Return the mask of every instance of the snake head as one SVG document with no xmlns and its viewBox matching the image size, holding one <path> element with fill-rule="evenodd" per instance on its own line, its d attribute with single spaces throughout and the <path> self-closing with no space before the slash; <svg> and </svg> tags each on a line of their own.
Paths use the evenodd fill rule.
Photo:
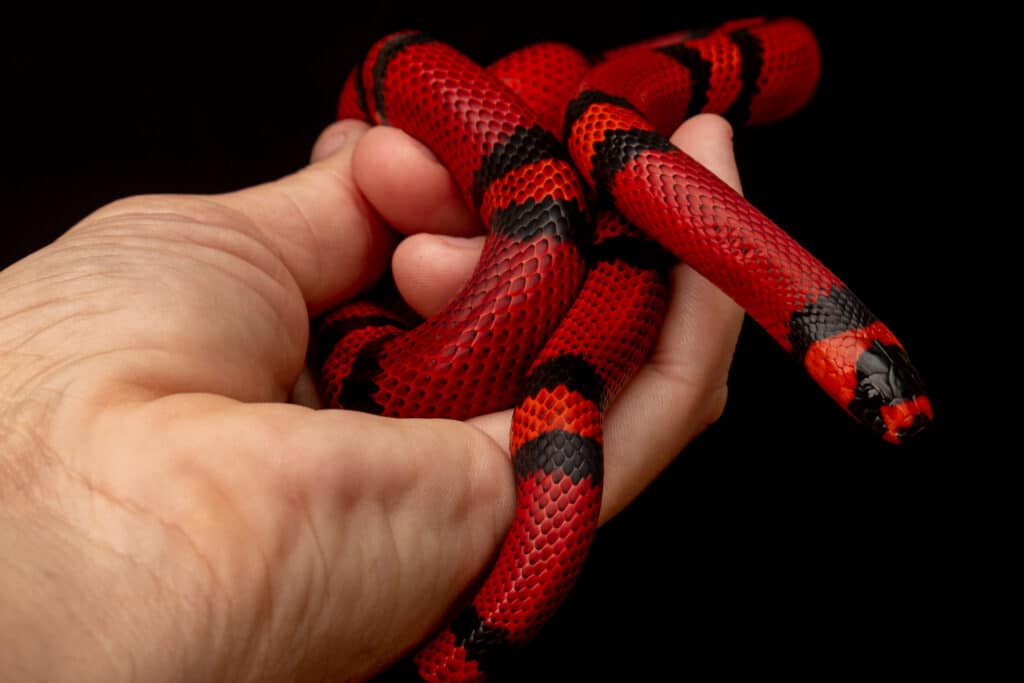
<svg viewBox="0 0 1024 683">
<path fill-rule="evenodd" d="M 921 380 L 903 348 L 898 344 L 886 344 L 875 339 L 868 348 L 862 352 L 856 363 L 857 386 L 848 407 L 851 413 L 887 441 L 898 444 L 904 443 L 919 434 L 933 419 L 932 409 Z"/>
</svg>

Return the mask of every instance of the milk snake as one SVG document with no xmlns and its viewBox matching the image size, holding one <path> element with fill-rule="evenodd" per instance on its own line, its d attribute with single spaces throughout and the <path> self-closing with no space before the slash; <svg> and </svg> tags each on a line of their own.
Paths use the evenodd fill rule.
<svg viewBox="0 0 1024 683">
<path fill-rule="evenodd" d="M 931 405 L 901 343 L 836 276 L 731 188 L 669 142 L 666 137 L 683 118 L 701 112 L 719 112 L 735 125 L 771 122 L 793 113 L 811 97 L 821 69 L 818 47 L 812 32 L 798 20 L 753 18 L 698 31 L 687 31 L 589 57 L 563 44 L 546 43 L 519 50 L 484 70 L 452 48 L 417 32 L 395 33 L 377 42 L 345 82 L 337 115 L 399 127 L 426 144 L 448 169 L 490 233 L 473 277 L 442 313 L 409 329 L 406 319 L 371 301 L 351 303 L 325 316 L 316 329 L 322 394 L 328 405 L 392 416 L 465 418 L 515 406 L 511 437 L 518 500 L 516 516 L 490 573 L 469 605 L 414 656 L 419 677 L 430 681 L 482 681 L 493 661 L 527 642 L 562 602 L 581 568 L 597 524 L 602 484 L 602 414 L 617 392 L 644 361 L 658 332 L 667 297 L 666 268 L 677 258 L 689 264 L 741 305 L 843 409 L 889 442 L 903 443 L 932 419 Z"/>
</svg>

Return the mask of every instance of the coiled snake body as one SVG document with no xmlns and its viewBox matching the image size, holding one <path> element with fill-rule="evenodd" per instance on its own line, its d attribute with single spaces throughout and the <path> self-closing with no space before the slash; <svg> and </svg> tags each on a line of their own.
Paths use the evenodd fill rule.
<svg viewBox="0 0 1024 683">
<path fill-rule="evenodd" d="M 321 390 L 327 404 L 388 415 L 464 418 L 515 406 L 511 438 L 518 501 L 516 515 L 492 570 L 469 606 L 414 657 L 419 676 L 432 681 L 482 680 L 491 660 L 528 641 L 561 603 L 579 572 L 597 524 L 602 485 L 602 413 L 619 389 L 645 360 L 660 326 L 666 295 L 665 269 L 673 258 L 685 261 L 732 297 L 852 416 L 889 441 L 902 443 L 931 420 L 931 408 L 920 381 L 898 340 L 833 273 L 727 185 L 665 139 L 685 115 L 718 112 L 736 124 L 769 122 L 791 114 L 810 98 L 821 68 L 817 44 L 809 28 L 794 19 L 748 19 L 613 50 L 592 61 L 565 45 L 546 43 L 515 53 L 484 70 L 448 46 L 413 31 L 394 34 L 377 42 L 344 84 L 338 115 L 397 126 L 424 142 L 450 170 L 463 194 L 490 232 L 474 276 L 444 312 L 406 331 L 403 319 L 371 302 L 350 303 L 320 322 Z"/>
</svg>

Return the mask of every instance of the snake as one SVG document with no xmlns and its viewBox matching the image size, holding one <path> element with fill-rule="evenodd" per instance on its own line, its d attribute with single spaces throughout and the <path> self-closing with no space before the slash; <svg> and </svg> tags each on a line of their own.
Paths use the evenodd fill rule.
<svg viewBox="0 0 1024 683">
<path fill-rule="evenodd" d="M 410 667 L 424 681 L 482 681 L 511 653 L 528 644 L 563 601 L 581 570 L 597 526 L 603 477 L 602 417 L 615 395 L 644 362 L 661 327 L 668 293 L 667 269 L 678 261 L 688 264 L 732 298 L 851 416 L 885 440 L 898 444 L 911 440 L 934 419 L 927 392 L 902 343 L 835 274 L 738 193 L 667 139 L 682 119 L 703 112 L 719 113 L 735 125 L 770 123 L 791 115 L 811 99 L 821 72 L 820 48 L 811 29 L 798 19 L 756 17 L 668 35 L 589 56 L 564 43 L 544 42 L 513 52 L 485 69 L 449 45 L 416 31 L 394 32 L 375 43 L 343 82 L 337 115 L 400 128 L 427 146 L 449 170 L 466 203 L 476 211 L 488 233 L 480 260 L 468 282 L 441 313 L 418 323 L 372 299 L 348 303 L 324 315 L 314 330 L 320 391 L 325 405 L 395 417 L 465 418 L 513 407 L 510 447 L 518 497 L 514 519 L 489 572 L 462 610 L 414 653 Z"/>
</svg>

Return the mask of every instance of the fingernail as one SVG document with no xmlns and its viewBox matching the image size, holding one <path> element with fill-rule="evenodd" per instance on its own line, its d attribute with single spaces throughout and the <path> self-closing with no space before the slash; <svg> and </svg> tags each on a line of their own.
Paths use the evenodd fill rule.
<svg viewBox="0 0 1024 683">
<path fill-rule="evenodd" d="M 314 160 L 323 159 L 332 155 L 342 148 L 349 137 L 348 132 L 342 132 L 328 136 L 317 141 L 312 155 Z"/>
<path fill-rule="evenodd" d="M 311 161 L 316 162 L 336 154 L 346 147 L 352 146 L 359 137 L 367 130 L 368 126 L 364 123 L 351 120 L 342 120 L 332 124 L 325 129 L 315 143 L 311 155 Z"/>
</svg>

